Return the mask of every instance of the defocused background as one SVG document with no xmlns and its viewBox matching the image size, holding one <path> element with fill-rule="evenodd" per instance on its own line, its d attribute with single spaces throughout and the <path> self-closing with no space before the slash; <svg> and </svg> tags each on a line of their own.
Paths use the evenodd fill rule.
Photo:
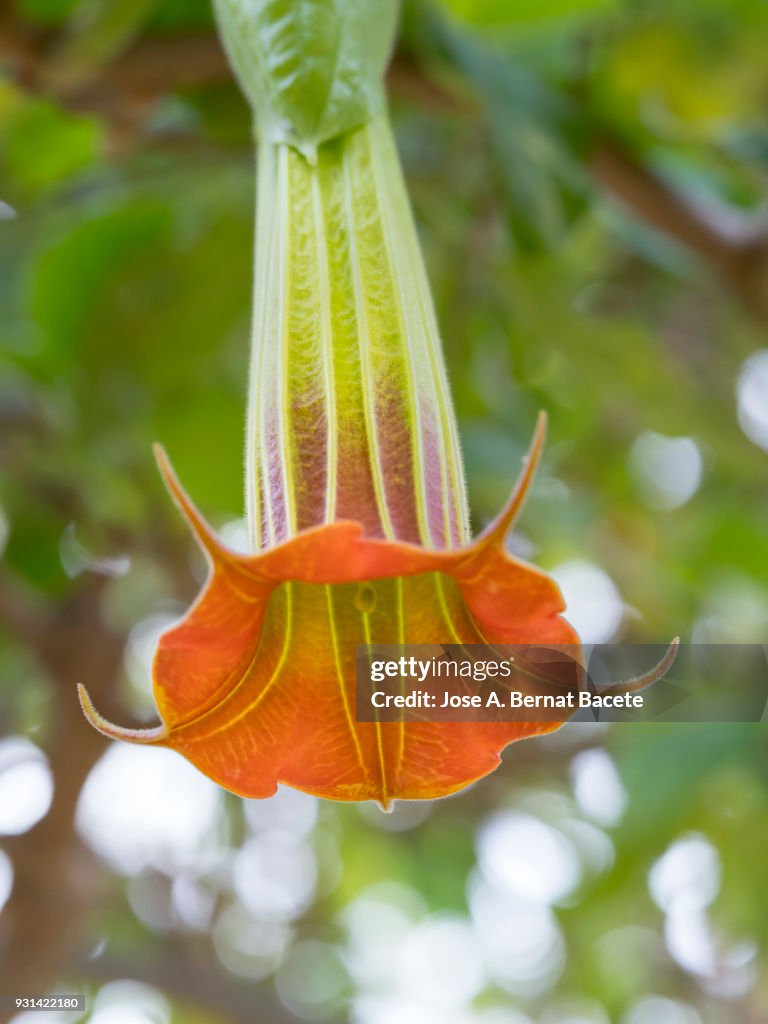
<svg viewBox="0 0 768 1024">
<path fill-rule="evenodd" d="M 0 993 L 88 990 L 91 1024 L 286 1024 L 295 1020 L 392 1024 L 757 1024 L 768 1019 L 768 885 L 768 755 L 764 726 L 577 726 L 509 748 L 498 773 L 455 798 L 381 813 L 375 807 L 331 805 L 289 790 L 266 802 L 243 802 L 224 793 L 170 752 L 109 745 L 82 720 L 73 688 L 83 680 L 106 715 L 123 723 L 153 720 L 148 666 L 156 637 L 195 594 L 203 568 L 157 477 L 149 445 L 160 439 L 193 497 L 234 546 L 243 540 L 241 468 L 251 280 L 253 165 L 248 112 L 228 73 L 205 0 L 4 0 L 0 15 L 0 469 L 0 738 Z M 768 5 L 761 0 L 447 0 L 408 5 L 390 83 L 395 123 L 436 297 L 465 450 L 475 527 L 481 527 L 506 496 L 540 408 L 550 412 L 549 451 L 514 547 L 556 575 L 584 640 L 767 642 L 768 628 Z M 24 1024 L 69 1022 L 74 1015 L 17 1016 Z"/>
</svg>

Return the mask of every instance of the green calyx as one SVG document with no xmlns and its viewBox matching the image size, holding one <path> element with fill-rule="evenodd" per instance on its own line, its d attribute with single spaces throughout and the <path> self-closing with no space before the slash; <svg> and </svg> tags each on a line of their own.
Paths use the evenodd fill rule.
<svg viewBox="0 0 768 1024">
<path fill-rule="evenodd" d="M 258 135 L 265 142 L 289 144 L 314 163 L 318 146 L 370 121 L 381 109 L 384 102 L 382 80 L 392 47 L 398 11 L 398 0 L 214 0 L 222 39 L 240 84 L 255 112 Z"/>
</svg>

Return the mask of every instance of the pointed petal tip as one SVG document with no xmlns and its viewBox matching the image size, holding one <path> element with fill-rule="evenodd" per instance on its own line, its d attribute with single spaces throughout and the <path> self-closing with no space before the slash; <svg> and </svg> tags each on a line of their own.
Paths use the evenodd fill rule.
<svg viewBox="0 0 768 1024">
<path fill-rule="evenodd" d="M 525 503 L 543 453 L 546 439 L 548 419 L 546 411 L 540 410 L 529 447 L 523 461 L 523 468 L 517 480 L 507 504 L 497 518 L 480 538 L 483 542 L 503 546 L 506 536 L 514 525 Z"/>
<path fill-rule="evenodd" d="M 183 487 L 172 465 L 165 449 L 160 443 L 154 443 L 153 450 L 155 460 L 164 483 L 173 500 L 181 512 L 185 520 L 203 548 L 214 561 L 221 551 L 221 545 L 218 539 Z"/>
<path fill-rule="evenodd" d="M 163 480 L 169 490 L 172 490 L 172 483 L 179 484 L 172 467 L 166 450 L 164 446 L 158 442 L 154 442 L 152 446 L 153 455 L 157 466 Z"/>
<path fill-rule="evenodd" d="M 156 743 L 164 739 L 168 733 L 167 727 L 163 724 L 155 727 L 144 729 L 135 729 L 118 726 L 111 723 L 98 712 L 93 704 L 87 690 L 83 684 L 78 684 L 77 689 L 79 701 L 84 714 L 89 723 L 99 732 L 110 739 L 119 740 L 145 745 Z"/>
</svg>

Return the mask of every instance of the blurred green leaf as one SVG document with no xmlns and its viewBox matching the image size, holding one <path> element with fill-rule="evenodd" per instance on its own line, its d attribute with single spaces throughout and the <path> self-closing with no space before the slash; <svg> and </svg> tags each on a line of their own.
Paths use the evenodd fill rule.
<svg viewBox="0 0 768 1024">
<path fill-rule="evenodd" d="M 434 22 L 431 27 L 436 46 L 467 78 L 481 103 L 490 131 L 497 172 L 506 199 L 510 230 L 520 246 L 533 250 L 553 244 L 586 206 L 586 184 L 582 168 L 575 156 L 581 129 L 568 100 L 555 92 L 510 53 L 481 46 L 475 39 Z"/>
<path fill-rule="evenodd" d="M 564 18 L 576 18 L 609 12 L 616 9 L 617 0 L 539 0 L 535 3 L 525 0 L 439 0 L 444 8 L 456 18 L 472 26 L 485 29 L 508 29 L 530 24 Z"/>
<path fill-rule="evenodd" d="M 21 15 L 35 22 L 46 24 L 60 24 L 67 19 L 80 0 L 16 0 L 16 5 Z"/>
<path fill-rule="evenodd" d="M 65 37 L 57 48 L 53 61 L 53 72 L 58 82 L 63 83 L 70 89 L 79 82 L 87 80 L 105 63 L 122 52 L 133 40 L 156 7 L 158 0 L 79 0 L 69 20 Z"/>
<path fill-rule="evenodd" d="M 103 129 L 99 122 L 91 117 L 73 115 L 62 110 L 47 99 L 21 101 L 0 126 L 0 166 L 10 182 L 22 193 L 35 193 L 72 177 L 92 164 L 101 154 L 103 143 Z"/>
<path fill-rule="evenodd" d="M 151 22 L 152 27 L 162 30 L 198 29 L 204 27 L 211 27 L 213 23 L 212 6 L 210 0 L 158 0 Z"/>
</svg>

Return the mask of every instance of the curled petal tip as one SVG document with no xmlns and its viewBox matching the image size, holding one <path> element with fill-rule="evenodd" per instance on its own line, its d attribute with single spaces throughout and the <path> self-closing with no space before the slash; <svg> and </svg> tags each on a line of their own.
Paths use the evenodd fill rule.
<svg viewBox="0 0 768 1024">
<path fill-rule="evenodd" d="M 615 695 L 639 692 L 651 686 L 666 675 L 676 658 L 680 643 L 680 637 L 675 637 L 669 644 L 666 652 L 658 662 L 646 672 L 634 678 L 617 683 L 610 684 L 606 687 L 601 687 L 597 690 L 601 696 L 608 695 Z"/>
<path fill-rule="evenodd" d="M 102 716 L 95 708 L 86 689 L 82 684 L 78 684 L 77 688 L 79 700 L 85 717 L 96 730 L 110 739 L 126 741 L 139 744 L 151 744 L 159 742 L 167 736 L 167 727 L 163 724 L 155 727 L 144 729 L 135 729 L 118 726 L 111 723 Z"/>
</svg>

